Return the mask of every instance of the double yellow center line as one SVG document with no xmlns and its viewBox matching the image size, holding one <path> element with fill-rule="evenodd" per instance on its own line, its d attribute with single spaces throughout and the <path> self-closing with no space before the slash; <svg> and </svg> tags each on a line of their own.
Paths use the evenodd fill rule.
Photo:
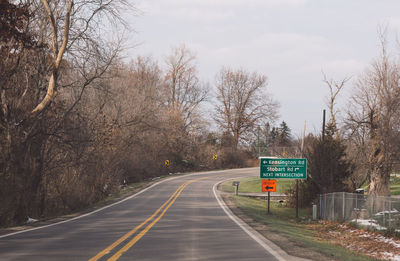
<svg viewBox="0 0 400 261">
<path fill-rule="evenodd" d="M 123 253 L 127 251 L 148 232 L 163 216 L 165 213 L 171 206 L 179 196 L 185 187 L 190 184 L 201 179 L 210 178 L 210 176 L 207 177 L 204 177 L 191 180 L 186 182 L 179 187 L 163 205 L 159 208 L 147 219 L 130 231 L 92 258 L 88 261 L 96 261 L 108 254 L 115 248 L 129 238 L 148 223 L 152 220 L 148 225 L 135 236 L 119 250 L 112 256 L 107 261 L 113 261 L 118 259 Z"/>
</svg>

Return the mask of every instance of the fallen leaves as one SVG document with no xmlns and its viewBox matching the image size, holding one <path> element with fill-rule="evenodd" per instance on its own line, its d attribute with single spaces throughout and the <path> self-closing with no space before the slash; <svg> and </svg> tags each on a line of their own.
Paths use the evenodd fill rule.
<svg viewBox="0 0 400 261">
<path fill-rule="evenodd" d="M 317 232 L 317 236 L 323 240 L 342 246 L 352 251 L 375 258 L 386 260 L 400 261 L 400 240 L 397 238 L 392 238 L 383 236 L 382 233 L 369 231 L 352 227 L 347 224 L 344 224 L 322 221 L 316 225 L 311 225 Z"/>
</svg>

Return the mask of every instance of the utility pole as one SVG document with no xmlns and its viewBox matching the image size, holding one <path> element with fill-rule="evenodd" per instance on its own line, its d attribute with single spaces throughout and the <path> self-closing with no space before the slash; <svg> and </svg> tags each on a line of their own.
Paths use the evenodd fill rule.
<svg viewBox="0 0 400 261">
<path fill-rule="evenodd" d="M 298 200 L 299 196 L 299 181 L 300 180 L 296 179 L 296 220 L 298 217 L 298 212 L 299 204 Z M 306 120 L 304 124 L 304 129 L 302 134 L 301 151 L 301 158 L 304 158 L 304 143 L 306 128 Z"/>
<path fill-rule="evenodd" d="M 322 131 L 322 135 L 321 139 L 322 143 L 322 153 L 324 153 L 325 148 L 324 145 L 325 128 L 325 123 L 326 111 L 324 108 L 323 113 L 323 118 Z M 321 207 L 321 203 L 320 205 L 320 218 L 322 213 L 321 211 L 322 209 Z M 320 172 L 322 175 L 323 170 L 321 165 L 321 169 Z M 320 195 L 320 203 L 321 201 L 321 196 L 323 195 Z M 323 154 L 322 156 L 323 159 Z"/>
<path fill-rule="evenodd" d="M 325 129 L 325 119 L 326 111 L 324 108 L 323 113 L 323 117 L 322 132 L 322 144 L 324 144 Z"/>
<path fill-rule="evenodd" d="M 260 154 L 260 128 L 261 127 L 257 126 L 257 136 L 258 142 L 257 140 L 258 152 L 258 159 L 261 155 Z"/>
</svg>

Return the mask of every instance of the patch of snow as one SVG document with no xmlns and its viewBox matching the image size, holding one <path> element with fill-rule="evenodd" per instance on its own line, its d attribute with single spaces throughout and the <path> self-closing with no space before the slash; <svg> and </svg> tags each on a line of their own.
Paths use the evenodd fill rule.
<svg viewBox="0 0 400 261">
<path fill-rule="evenodd" d="M 367 226 L 376 228 L 378 230 L 386 230 L 386 228 L 379 225 L 376 220 L 372 219 L 354 219 L 350 222 L 354 222 L 359 224 L 363 226 Z"/>
<path fill-rule="evenodd" d="M 386 258 L 392 261 L 400 261 L 400 255 L 396 255 L 392 253 L 388 252 L 382 252 L 381 254 Z"/>
<path fill-rule="evenodd" d="M 390 238 L 387 238 L 383 236 L 377 236 L 375 237 L 378 241 L 393 245 L 394 247 L 399 248 L 400 248 L 400 243 L 397 242 Z"/>
<path fill-rule="evenodd" d="M 38 221 L 39 220 L 28 217 L 27 221 L 25 222 L 29 224 L 29 223 L 33 223 Z"/>
<path fill-rule="evenodd" d="M 384 211 L 376 213 L 375 216 L 382 216 L 386 214 L 397 214 L 400 212 L 396 209 L 392 209 L 391 211 Z"/>
</svg>

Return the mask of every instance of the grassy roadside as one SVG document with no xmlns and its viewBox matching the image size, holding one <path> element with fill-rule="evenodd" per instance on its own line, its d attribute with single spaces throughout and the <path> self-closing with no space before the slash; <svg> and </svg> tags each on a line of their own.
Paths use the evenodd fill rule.
<svg viewBox="0 0 400 261">
<path fill-rule="evenodd" d="M 254 192 L 261 192 L 261 179 L 258 177 L 252 177 L 250 178 L 244 178 L 240 179 L 239 192 L 247 193 Z M 277 193 L 281 194 L 285 192 L 291 185 L 295 183 L 295 180 L 277 180 Z M 234 192 L 234 186 L 232 186 L 232 181 L 228 182 L 226 182 L 222 184 L 223 190 L 227 192 Z"/>
<path fill-rule="evenodd" d="M 281 205 L 278 203 L 271 203 L 271 212 L 268 216 L 266 213 L 266 205 L 265 200 L 256 199 L 238 196 L 233 196 L 233 199 L 237 206 L 247 215 L 259 222 L 266 224 L 270 232 L 287 238 L 292 244 L 288 244 L 284 245 L 280 244 L 280 240 L 275 240 L 275 242 L 283 248 L 287 252 L 295 256 L 298 253 L 291 253 L 290 249 L 293 244 L 309 248 L 326 256 L 338 260 L 360 261 L 363 260 L 376 260 L 352 252 L 343 247 L 322 241 L 318 234 L 318 223 L 309 221 L 308 216 L 308 210 L 304 209 L 299 210 L 300 221 L 296 222 L 295 218 L 295 210 Z M 272 236 L 271 240 L 274 241 Z"/>
<path fill-rule="evenodd" d="M 261 179 L 258 177 L 252 177 L 250 178 L 244 178 L 240 179 L 239 192 L 247 193 L 256 192 L 261 192 Z M 391 195 L 400 195 L 400 176 L 390 176 L 390 191 Z M 284 194 L 288 188 L 296 182 L 295 180 L 291 180 L 277 179 L 277 193 Z M 232 186 L 232 181 L 226 182 L 222 184 L 223 191 L 230 192 L 234 192 L 234 186 Z M 366 188 L 369 186 L 363 186 Z"/>
<path fill-rule="evenodd" d="M 311 221 L 310 214 L 310 209 L 299 209 L 299 220 L 295 221 L 295 209 L 287 207 L 286 205 L 276 202 L 271 202 L 271 213 L 266 215 L 266 201 L 263 199 L 250 198 L 242 196 L 228 195 L 229 199 L 236 205 L 245 216 L 249 217 L 257 223 L 255 226 L 263 225 L 266 227 L 263 233 L 265 236 L 291 255 L 307 258 L 314 260 L 348 260 L 352 261 L 371 260 L 378 260 L 358 254 L 338 245 L 332 243 L 326 240 L 320 235 L 324 233 L 324 225 L 320 223 Z M 249 187 L 254 182 L 250 179 L 241 179 L 241 184 L 245 188 L 247 187 L 246 182 L 250 182 Z M 232 181 L 222 183 L 222 189 L 232 186 Z"/>
<path fill-rule="evenodd" d="M 391 176 L 390 179 L 390 191 L 391 195 L 400 195 L 400 177 L 396 176 Z"/>
</svg>

